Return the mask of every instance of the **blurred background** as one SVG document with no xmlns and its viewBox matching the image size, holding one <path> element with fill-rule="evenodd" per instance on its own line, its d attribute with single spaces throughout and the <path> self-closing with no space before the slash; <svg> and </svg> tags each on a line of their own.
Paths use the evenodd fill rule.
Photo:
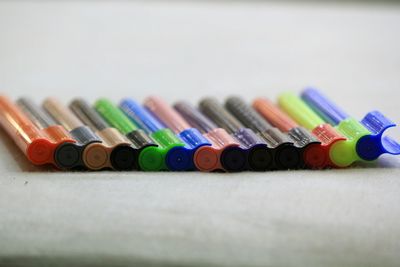
<svg viewBox="0 0 400 267">
<path fill-rule="evenodd" d="M 80 95 L 92 100 L 100 96 L 108 96 L 115 100 L 125 96 L 131 96 L 140 100 L 148 94 L 158 94 L 170 101 L 186 98 L 194 101 L 205 95 L 214 94 L 222 98 L 231 94 L 240 94 L 250 99 L 263 94 L 273 98 L 280 92 L 287 90 L 300 91 L 304 86 L 312 85 L 320 88 L 355 116 L 362 116 L 373 107 L 386 110 L 392 117 L 400 119 L 392 110 L 396 107 L 397 101 L 376 101 L 381 98 L 390 98 L 390 94 L 400 89 L 400 5 L 395 1 L 92 1 L 0 1 L 0 91 L 13 97 L 28 95 L 40 99 L 49 95 L 58 95 L 64 98 Z"/>
</svg>

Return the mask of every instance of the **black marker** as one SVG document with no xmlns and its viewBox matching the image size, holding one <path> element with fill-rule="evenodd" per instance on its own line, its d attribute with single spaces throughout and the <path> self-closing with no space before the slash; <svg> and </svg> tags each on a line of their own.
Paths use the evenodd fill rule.
<svg viewBox="0 0 400 267">
<path fill-rule="evenodd" d="M 116 170 L 129 170 L 138 169 L 138 149 L 134 149 L 131 142 L 115 128 L 110 127 L 104 119 L 83 99 L 76 99 L 71 102 L 69 107 L 82 122 L 88 126 L 102 139 L 104 144 L 108 149 L 109 162 L 111 163 L 111 167 Z"/>
<path fill-rule="evenodd" d="M 304 163 L 302 159 L 302 148 L 300 147 L 294 146 L 294 141 L 278 129 L 274 127 L 265 120 L 253 109 L 248 105 L 240 97 L 229 97 L 225 103 L 225 107 L 242 123 L 260 135 L 264 139 L 265 139 L 270 148 L 272 148 L 275 165 L 277 169 L 295 169 L 304 167 Z"/>
<path fill-rule="evenodd" d="M 258 171 L 268 170 L 273 168 L 273 157 L 271 149 L 264 140 L 250 129 L 245 127 L 235 118 L 220 104 L 219 104 L 215 98 L 205 98 L 200 102 L 199 107 L 202 112 L 217 125 L 225 130 L 232 135 L 241 143 L 240 150 L 234 147 L 231 149 L 224 150 L 221 160 L 225 168 L 229 167 L 233 168 L 240 163 L 236 161 L 239 158 L 243 158 L 242 169 L 248 169 Z"/>
<path fill-rule="evenodd" d="M 49 115 L 32 101 L 28 99 L 24 98 L 20 98 L 16 103 L 17 105 L 24 113 L 35 125 L 36 127 L 49 137 L 56 146 L 53 157 L 54 162 L 57 167 L 61 169 L 69 169 L 75 167 L 71 162 L 75 162 L 79 161 L 80 155 L 69 149 L 70 146 L 75 146 L 76 141 L 62 125 L 58 125 Z"/>
</svg>

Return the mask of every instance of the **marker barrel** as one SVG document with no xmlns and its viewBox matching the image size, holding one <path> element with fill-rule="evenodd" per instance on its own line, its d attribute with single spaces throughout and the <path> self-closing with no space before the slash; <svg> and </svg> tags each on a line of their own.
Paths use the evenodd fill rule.
<svg viewBox="0 0 400 267">
<path fill-rule="evenodd" d="M 194 161 L 196 166 L 199 170 L 206 171 L 225 170 L 221 162 L 221 157 L 224 150 L 228 148 L 232 148 L 239 149 L 240 143 L 227 133 L 225 129 L 219 128 L 210 120 L 199 111 L 188 103 L 181 101 L 174 105 L 175 110 L 193 127 L 199 129 L 207 139 L 211 142 L 211 146 L 203 146 L 197 150 L 194 156 Z"/>
<path fill-rule="evenodd" d="M 158 145 L 158 147 L 149 148 L 140 155 L 139 161 L 145 170 L 153 171 L 154 170 L 166 170 L 164 169 L 174 170 L 168 161 L 167 156 L 171 151 L 177 147 L 182 147 L 185 145 L 171 130 L 167 128 L 146 109 L 135 101 L 131 99 L 123 99 L 120 104 L 120 107 L 127 116 L 145 130 Z M 182 162 L 185 164 L 186 161 Z"/>
<path fill-rule="evenodd" d="M 307 88 L 302 92 L 301 97 L 320 117 L 327 122 L 333 125 L 338 125 L 342 121 L 350 117 L 347 113 L 346 113 L 334 103 L 318 91 L 312 88 Z"/>
<path fill-rule="evenodd" d="M 126 98 L 121 101 L 120 107 L 124 113 L 128 116 L 131 121 L 133 121 L 148 133 L 153 133 L 166 128 L 167 127 L 158 120 L 146 109 L 142 105 L 131 99 Z"/>
<path fill-rule="evenodd" d="M 128 139 L 117 130 L 117 129 L 109 127 L 102 117 L 83 99 L 75 99 L 70 103 L 70 108 L 80 120 L 90 127 L 96 134 L 98 136 L 102 139 L 104 148 L 107 153 L 107 163 L 110 163 L 110 166 L 106 166 L 118 170 L 129 170 L 138 169 L 138 149 L 134 148 Z"/>
<path fill-rule="evenodd" d="M 321 142 L 322 147 L 325 152 L 329 154 L 329 158 L 324 165 L 335 167 L 342 167 L 341 163 L 337 161 L 334 155 L 336 151 L 342 151 L 338 153 L 343 155 L 343 151 L 352 157 L 354 153 L 346 148 L 342 149 L 345 140 L 347 139 L 329 124 L 325 123 L 319 116 L 298 97 L 291 93 L 285 93 L 279 96 L 279 104 L 283 110 L 287 113 L 297 122 L 311 131 Z"/>
<path fill-rule="evenodd" d="M 198 110 L 190 105 L 189 103 L 182 101 L 175 103 L 174 107 L 181 116 L 193 127 L 204 133 L 210 132 L 215 129 L 219 127 L 218 126 L 205 116 Z"/>
<path fill-rule="evenodd" d="M 278 100 L 280 107 L 295 120 L 295 121 L 309 130 L 313 130 L 317 126 L 324 124 L 324 121 L 309 107 L 297 96 L 291 93 L 285 93 L 281 94 Z"/>
<path fill-rule="evenodd" d="M 153 114 L 164 124 L 170 128 L 180 139 L 184 141 L 186 145 L 183 147 L 176 147 L 170 150 L 167 155 L 167 164 L 171 169 L 180 171 L 183 170 L 191 170 L 195 169 L 195 163 L 194 155 L 199 148 L 205 146 L 211 146 L 211 143 L 196 129 L 191 127 L 177 111 L 176 111 L 160 98 L 156 97 L 148 97 L 145 102 L 145 107 Z"/>
<path fill-rule="evenodd" d="M 44 101 L 43 106 L 44 108 L 52 117 L 56 121 L 66 128 L 77 142 L 74 144 L 65 144 L 61 149 L 72 156 L 62 160 L 68 163 L 66 168 L 78 168 L 84 166 L 92 170 L 99 170 L 107 167 L 111 165 L 109 161 L 107 149 L 102 143 L 101 138 L 96 135 L 89 127 L 84 125 L 71 111 L 55 99 L 49 98 Z"/>
<path fill-rule="evenodd" d="M 378 111 L 374 111 L 367 114 L 361 122 L 359 122 L 352 118 L 347 114 L 328 98 L 316 89 L 312 88 L 307 88 L 301 95 L 304 101 L 309 105 L 323 118 L 331 124 L 337 125 L 337 129 L 341 132 L 348 138 L 348 142 L 354 145 L 358 156 L 364 160 L 374 160 L 384 153 L 395 154 L 395 155 L 400 154 L 400 144 L 389 136 L 383 136 L 385 130 L 396 125 Z M 354 161 L 358 159 L 357 157 L 349 158 L 343 158 L 341 154 L 337 155 L 343 160 Z M 341 163 L 346 165 L 346 162 Z"/>
<path fill-rule="evenodd" d="M 64 127 L 60 125 L 57 125 L 55 121 L 51 117 L 32 101 L 25 98 L 21 98 L 17 101 L 17 105 L 24 113 L 35 125 L 39 129 L 48 137 L 55 146 L 53 158 L 54 158 L 54 163 L 58 168 L 63 169 L 69 169 L 69 163 L 71 157 L 72 159 L 75 155 L 70 153 L 68 150 L 63 149 L 64 145 L 70 145 L 66 143 L 76 143 L 76 141 Z M 63 159 L 68 159 L 64 163 Z"/>
<path fill-rule="evenodd" d="M 204 98 L 199 104 L 200 111 L 204 114 L 216 124 L 220 127 L 225 129 L 229 133 L 231 134 L 245 127 L 235 118 L 221 105 L 218 102 L 215 98 Z"/>
<path fill-rule="evenodd" d="M 183 131 L 190 128 L 190 125 L 174 110 L 165 102 L 161 98 L 152 96 L 146 99 L 144 105 L 155 117 L 174 132 L 178 134 Z"/>
<path fill-rule="evenodd" d="M 259 114 L 273 125 L 279 128 L 281 131 L 286 132 L 297 147 L 302 148 L 302 155 L 305 165 L 310 168 L 317 169 L 328 167 L 329 161 L 329 156 L 327 151 L 322 147 L 321 143 L 311 132 L 300 126 L 285 113 L 269 100 L 265 98 L 258 98 L 253 101 L 253 107 Z"/>
<path fill-rule="evenodd" d="M 218 102 L 215 98 L 206 98 L 201 101 L 199 106 L 201 111 L 218 126 L 225 129 L 229 133 L 237 140 L 238 140 L 242 146 L 225 149 L 222 154 L 221 161 L 225 169 L 232 171 L 238 171 L 248 169 L 259 171 L 265 170 L 273 168 L 273 156 L 266 142 L 258 135 L 250 129 L 246 128 L 221 105 Z"/>
<path fill-rule="evenodd" d="M 302 159 L 302 148 L 294 146 L 293 141 L 285 134 L 278 129 L 274 127 L 265 120 L 253 109 L 245 103 L 245 101 L 238 97 L 229 97 L 225 103 L 225 107 L 242 123 L 257 133 L 266 140 L 274 159 L 275 167 L 279 169 L 296 169 L 304 167 L 304 163 Z"/>
<path fill-rule="evenodd" d="M 162 143 L 161 137 L 163 136 L 163 131 L 160 131 L 159 136 L 157 134 L 158 142 L 150 133 L 150 137 L 144 130 L 138 128 L 134 122 L 120 109 L 107 99 L 100 99 L 95 104 L 95 108 L 100 115 L 111 125 L 116 128 L 128 138 L 132 142 L 134 147 L 140 151 L 138 157 L 138 164 L 141 170 L 152 171 L 162 170 L 166 169 L 165 162 L 165 149 L 155 142 Z M 165 141 L 169 139 L 169 137 L 165 137 Z"/>
<path fill-rule="evenodd" d="M 13 140 L 30 161 L 35 165 L 54 164 L 54 151 L 56 147 L 46 135 L 36 127 L 22 111 L 22 110 L 15 105 L 11 100 L 4 96 L 0 96 L 0 123 L 3 128 Z"/>
<path fill-rule="evenodd" d="M 256 111 L 273 125 L 278 128 L 283 132 L 287 132 L 294 128 L 299 126 L 295 121 L 288 116 L 281 110 L 276 106 L 269 100 L 265 98 L 258 98 L 253 101 L 253 107 Z"/>
</svg>

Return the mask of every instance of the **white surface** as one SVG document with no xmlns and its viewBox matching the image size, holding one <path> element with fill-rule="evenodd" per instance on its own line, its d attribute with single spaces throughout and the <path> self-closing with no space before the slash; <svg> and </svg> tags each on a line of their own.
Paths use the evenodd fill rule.
<svg viewBox="0 0 400 267">
<path fill-rule="evenodd" d="M 385 156 L 377 162 L 345 170 L 222 174 L 182 173 L 60 173 L 31 166 L 1 129 L 0 139 L 0 265 L 72 266 L 84 263 L 88 265 L 149 266 L 398 266 L 400 262 L 400 203 L 399 158 Z M 194 102 L 204 95 L 217 93 L 222 98 L 230 94 L 240 94 L 249 100 L 261 94 L 274 98 L 284 90 L 298 90 L 307 85 L 317 85 L 354 116 L 359 118 L 372 109 L 379 109 L 399 123 L 398 107 L 400 83 L 400 6 L 331 5 L 260 3 L 243 4 L 231 3 L 149 3 L 76 1 L 55 3 L 45 2 L 0 2 L 0 91 L 13 97 L 28 95 L 39 101 L 48 95 L 56 95 L 66 102 L 76 95 L 92 100 L 101 95 L 117 100 L 126 95 L 142 100 L 148 94 L 158 94 L 170 101 L 188 99 Z"/>
</svg>

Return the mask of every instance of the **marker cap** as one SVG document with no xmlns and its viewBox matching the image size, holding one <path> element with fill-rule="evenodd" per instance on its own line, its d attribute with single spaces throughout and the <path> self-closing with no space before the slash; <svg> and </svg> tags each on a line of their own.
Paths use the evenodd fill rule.
<svg viewBox="0 0 400 267">
<path fill-rule="evenodd" d="M 196 166 L 199 170 L 204 171 L 225 170 L 222 165 L 221 160 L 222 152 L 226 149 L 230 147 L 239 147 L 240 143 L 237 141 L 222 128 L 216 128 L 203 135 L 212 142 L 212 146 L 204 146 L 199 148 L 196 152 L 194 156 L 194 162 Z"/>
<path fill-rule="evenodd" d="M 293 141 L 289 139 L 288 135 L 284 134 L 276 128 L 271 128 L 267 129 L 264 133 L 259 133 L 266 139 L 269 146 L 274 153 L 274 161 L 277 169 L 297 169 L 305 166 L 303 161 L 298 147 L 293 145 Z"/>
<path fill-rule="evenodd" d="M 142 169 L 148 171 L 155 171 L 167 169 L 166 160 L 166 156 L 169 151 L 173 148 L 179 146 L 185 146 L 170 129 L 163 129 L 150 134 L 151 138 L 156 141 L 159 147 L 148 147 L 142 150 L 139 156 L 139 164 Z"/>
<path fill-rule="evenodd" d="M 273 157 L 271 149 L 261 138 L 260 136 L 256 134 L 250 129 L 246 128 L 241 128 L 232 135 L 242 144 L 242 148 L 248 149 L 248 165 L 250 169 L 257 171 L 261 171 L 273 168 L 274 163 L 273 162 Z M 233 148 L 230 150 L 234 150 Z"/>
<path fill-rule="evenodd" d="M 117 129 L 109 127 L 97 132 L 97 135 L 101 137 L 105 145 L 109 147 L 111 151 L 110 155 L 110 159 L 111 165 L 115 170 L 129 170 L 138 169 L 138 149 L 134 149 L 129 141 L 125 136 L 121 135 Z"/>
<path fill-rule="evenodd" d="M 218 128 L 215 124 L 199 111 L 188 103 L 181 101 L 174 105 L 175 110 L 193 127 L 201 131 L 206 138 L 211 142 L 211 146 L 203 146 L 198 148 L 194 155 L 194 163 L 197 168 L 202 171 L 208 171 L 223 170 L 220 158 L 223 150 L 230 146 L 234 146 L 238 147 L 240 144 L 222 128 Z"/>
<path fill-rule="evenodd" d="M 286 132 L 302 157 L 302 159 L 299 163 L 299 167 L 303 164 L 310 168 L 322 168 L 327 166 L 323 164 L 328 163 L 327 159 L 329 156 L 321 146 L 321 142 L 305 128 L 301 127 L 292 119 L 268 99 L 264 98 L 257 98 L 253 103 L 253 107 L 267 120 L 282 131 Z"/>
<path fill-rule="evenodd" d="M 348 140 L 341 144 L 338 144 L 333 147 L 331 153 L 333 162 L 340 166 L 345 167 L 357 160 L 364 159 L 369 160 L 377 158 L 382 152 L 380 138 L 371 137 L 371 132 L 361 123 L 349 116 L 334 103 L 320 92 L 313 88 L 308 88 L 302 92 L 302 98 L 324 119 L 332 124 L 337 125 L 337 128 Z M 372 122 L 378 125 L 382 125 L 382 121 L 379 119 Z"/>
<path fill-rule="evenodd" d="M 203 146 L 210 146 L 211 144 L 196 128 L 190 128 L 185 130 L 178 134 L 178 137 L 185 142 L 186 146 L 178 146 L 173 148 L 168 152 L 166 160 L 167 160 L 167 165 L 170 169 L 179 171 L 188 170 L 192 170 L 195 168 L 194 163 L 194 155 L 197 149 Z"/>
<path fill-rule="evenodd" d="M 327 166 L 329 157 L 327 153 L 325 153 L 325 149 L 322 148 L 321 143 L 318 139 L 307 130 L 304 128 L 299 126 L 293 128 L 288 131 L 288 134 L 294 142 L 295 146 L 301 149 L 304 163 L 307 167 L 315 169 L 319 169 L 323 168 Z"/>
<path fill-rule="evenodd" d="M 362 137 L 357 144 L 357 152 L 362 159 L 369 160 L 373 160 L 379 157 L 381 154 L 386 153 L 394 155 L 400 155 L 400 144 L 392 138 L 388 136 L 383 136 L 384 132 L 388 129 L 397 125 L 394 123 L 380 112 L 378 111 L 371 111 L 362 119 L 361 123 L 371 132 L 371 135 Z"/>
<path fill-rule="evenodd" d="M 305 166 L 299 153 L 298 148 L 294 146 L 293 142 L 288 135 L 282 133 L 279 129 L 274 127 L 250 106 L 240 97 L 229 97 L 225 103 L 225 107 L 243 124 L 259 134 L 266 142 L 269 147 L 271 147 L 274 152 L 274 158 L 275 164 L 278 169 L 295 169 Z M 257 159 L 261 159 L 260 155 Z"/>
</svg>

